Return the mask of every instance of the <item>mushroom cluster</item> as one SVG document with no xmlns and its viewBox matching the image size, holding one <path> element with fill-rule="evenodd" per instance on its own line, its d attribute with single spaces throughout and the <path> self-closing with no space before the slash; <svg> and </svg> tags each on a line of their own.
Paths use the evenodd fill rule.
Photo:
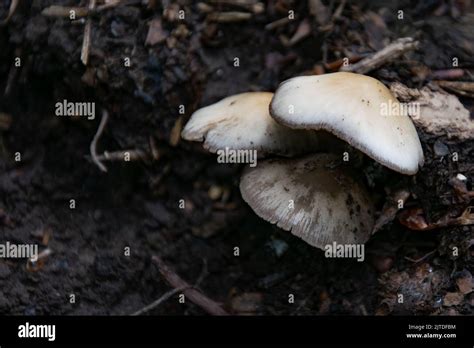
<svg viewBox="0 0 474 348">
<path fill-rule="evenodd" d="M 295 77 L 281 83 L 274 94 L 267 92 L 249 92 L 228 97 L 212 105 L 193 112 L 181 135 L 186 140 L 204 142 L 204 147 L 214 154 L 224 150 L 233 152 L 258 151 L 258 158 L 266 158 L 256 166 L 245 168 L 240 181 L 240 190 L 243 198 L 257 215 L 269 222 L 291 232 L 311 245 L 323 249 L 330 243 L 347 244 L 363 244 L 370 238 L 374 223 L 374 208 L 372 199 L 356 170 L 345 164 L 337 154 L 341 141 L 366 155 L 390 169 L 406 175 L 414 175 L 423 164 L 423 151 L 415 128 L 405 109 L 384 85 L 374 78 L 354 73 L 340 72 L 324 75 Z"/>
</svg>

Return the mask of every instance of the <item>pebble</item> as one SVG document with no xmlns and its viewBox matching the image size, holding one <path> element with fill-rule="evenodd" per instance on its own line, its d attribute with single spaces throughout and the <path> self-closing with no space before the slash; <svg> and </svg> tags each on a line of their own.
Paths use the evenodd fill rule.
<svg viewBox="0 0 474 348">
<path fill-rule="evenodd" d="M 211 200 L 218 200 L 222 195 L 223 191 L 221 187 L 219 186 L 213 185 L 209 188 L 208 193 L 208 195 Z"/>
<path fill-rule="evenodd" d="M 438 140 L 434 143 L 433 148 L 434 152 L 437 157 L 440 157 L 445 156 L 449 154 L 449 149 L 446 144 Z"/>
</svg>

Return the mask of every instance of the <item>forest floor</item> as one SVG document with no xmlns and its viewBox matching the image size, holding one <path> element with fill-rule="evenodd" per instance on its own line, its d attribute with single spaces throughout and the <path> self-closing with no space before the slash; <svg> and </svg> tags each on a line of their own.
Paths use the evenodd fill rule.
<svg viewBox="0 0 474 348">
<path fill-rule="evenodd" d="M 88 1 L 70 0 L 21 1 L 7 24 L 0 26 L 0 242 L 35 243 L 50 253 L 34 265 L 15 259 L 0 259 L 0 314 L 25 315 L 124 315 L 136 312 L 171 289 L 151 259 L 157 254 L 184 279 L 193 284 L 205 270 L 199 289 L 231 313 L 276 315 L 473 314 L 474 225 L 454 226 L 414 232 L 396 219 L 383 227 L 366 245 L 366 260 L 327 259 L 322 251 L 258 218 L 241 198 L 238 185 L 241 166 L 220 164 L 198 144 L 182 141 L 178 134 L 193 111 L 232 94 L 252 90 L 274 91 L 279 83 L 292 76 L 337 71 L 346 55 L 356 60 L 378 51 L 397 38 L 411 36 L 420 42 L 420 48 L 367 73 L 387 84 L 398 81 L 412 88 L 421 88 L 453 67 L 454 56 L 464 74 L 455 79 L 474 82 L 474 8 L 469 1 L 356 1 L 308 1 L 318 8 L 313 16 L 307 1 L 269 1 L 261 7 L 259 1 L 247 1 L 252 7 L 229 5 L 222 1 L 207 1 L 208 5 L 190 1 L 127 1 L 74 21 L 57 13 L 48 16 L 41 12 L 53 5 L 88 7 Z M 400 188 L 412 192 L 405 209 L 421 208 L 427 221 L 436 221 L 447 213 L 460 214 L 471 202 L 459 199 L 449 181 L 458 174 L 466 176 L 469 190 L 474 178 L 474 140 L 434 136 L 418 129 L 426 158 L 424 166 L 414 178 L 400 175 L 366 160 L 372 171 L 379 173 L 370 185 L 380 212 L 388 194 Z M 89 149 L 105 109 L 110 116 L 97 145 L 98 153 L 131 150 L 140 154 L 135 161 L 103 162 L 108 172 L 103 172 L 92 162 Z M 62 100 L 96 102 L 96 119 L 56 117 L 55 104 Z M 148 314 L 196 315 L 206 312 L 190 301 L 181 305 L 177 294 Z M 91 33 L 87 68 L 81 61 L 85 22 L 90 22 Z M 224 23 L 216 14 L 229 11 L 246 13 L 236 23 Z M 296 17 L 273 28 L 265 26 L 287 16 L 292 9 Z M 474 106 L 472 96 L 459 97 L 473 116 Z M 7 17 L 11 1 L 0 3 L 0 20 Z M 296 297 L 294 303 L 288 301 L 290 293 Z M 14 66 L 17 56 L 21 61 L 20 67 Z"/>
</svg>

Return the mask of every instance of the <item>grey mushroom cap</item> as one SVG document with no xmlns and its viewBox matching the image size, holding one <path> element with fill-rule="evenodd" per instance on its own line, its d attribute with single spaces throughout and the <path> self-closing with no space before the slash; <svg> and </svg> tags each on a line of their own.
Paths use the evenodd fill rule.
<svg viewBox="0 0 474 348">
<path fill-rule="evenodd" d="M 215 153 L 219 150 L 227 148 L 234 150 L 257 150 L 259 157 L 269 153 L 278 155 L 289 156 L 311 152 L 319 148 L 318 136 L 313 132 L 288 128 L 277 123 L 269 114 L 269 105 L 274 93 L 266 92 L 249 92 L 231 96 L 209 106 L 200 109 L 194 112 L 182 132 L 182 137 L 189 141 L 204 141 L 203 146 L 211 152 Z"/>
<path fill-rule="evenodd" d="M 406 110 L 383 84 L 374 78 L 354 73 L 340 72 L 323 75 L 296 77 L 283 82 L 276 91 L 271 103 L 270 111 L 273 118 L 280 124 L 296 129 L 327 130 L 388 168 L 404 174 L 411 175 L 416 174 L 419 168 L 424 162 L 422 147 L 416 130 Z"/>
<path fill-rule="evenodd" d="M 355 244 L 364 243 L 369 239 L 374 223 L 374 209 L 372 199 L 362 184 L 355 179 L 353 173 L 341 163 L 337 156 L 330 154 L 316 154 L 297 159 L 272 159 L 261 161 L 256 168 L 245 168 L 240 181 L 240 190 L 243 198 L 254 211 L 258 215 L 265 220 L 299 237 L 311 245 L 323 249 L 327 245 L 335 242 L 341 244 Z"/>
</svg>

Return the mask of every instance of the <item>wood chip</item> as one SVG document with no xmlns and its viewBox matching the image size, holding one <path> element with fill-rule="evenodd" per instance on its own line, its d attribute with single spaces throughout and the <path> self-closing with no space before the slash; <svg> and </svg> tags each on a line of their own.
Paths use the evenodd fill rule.
<svg viewBox="0 0 474 348">
<path fill-rule="evenodd" d="M 73 11 L 74 11 L 76 19 L 80 18 L 85 17 L 89 14 L 89 9 L 85 7 L 67 7 L 55 5 L 53 5 L 46 8 L 41 12 L 43 16 L 50 17 L 62 17 L 69 18 L 72 10 Z"/>
<path fill-rule="evenodd" d="M 162 25 L 161 19 L 159 18 L 155 18 L 151 20 L 149 24 L 149 28 L 145 42 L 146 47 L 147 46 L 153 46 L 160 43 L 164 42 L 167 38 L 169 34 L 167 31 L 163 30 Z"/>
<path fill-rule="evenodd" d="M 462 140 L 472 139 L 474 132 L 474 122 L 470 117 L 470 112 L 463 105 L 456 96 L 446 93 L 433 91 L 426 87 L 419 89 L 411 89 L 400 83 L 394 83 L 390 85 L 390 89 L 400 101 L 410 104 L 414 106 L 419 105 L 419 115 L 411 115 L 414 123 L 428 133 L 439 136 L 445 136 Z"/>
</svg>

